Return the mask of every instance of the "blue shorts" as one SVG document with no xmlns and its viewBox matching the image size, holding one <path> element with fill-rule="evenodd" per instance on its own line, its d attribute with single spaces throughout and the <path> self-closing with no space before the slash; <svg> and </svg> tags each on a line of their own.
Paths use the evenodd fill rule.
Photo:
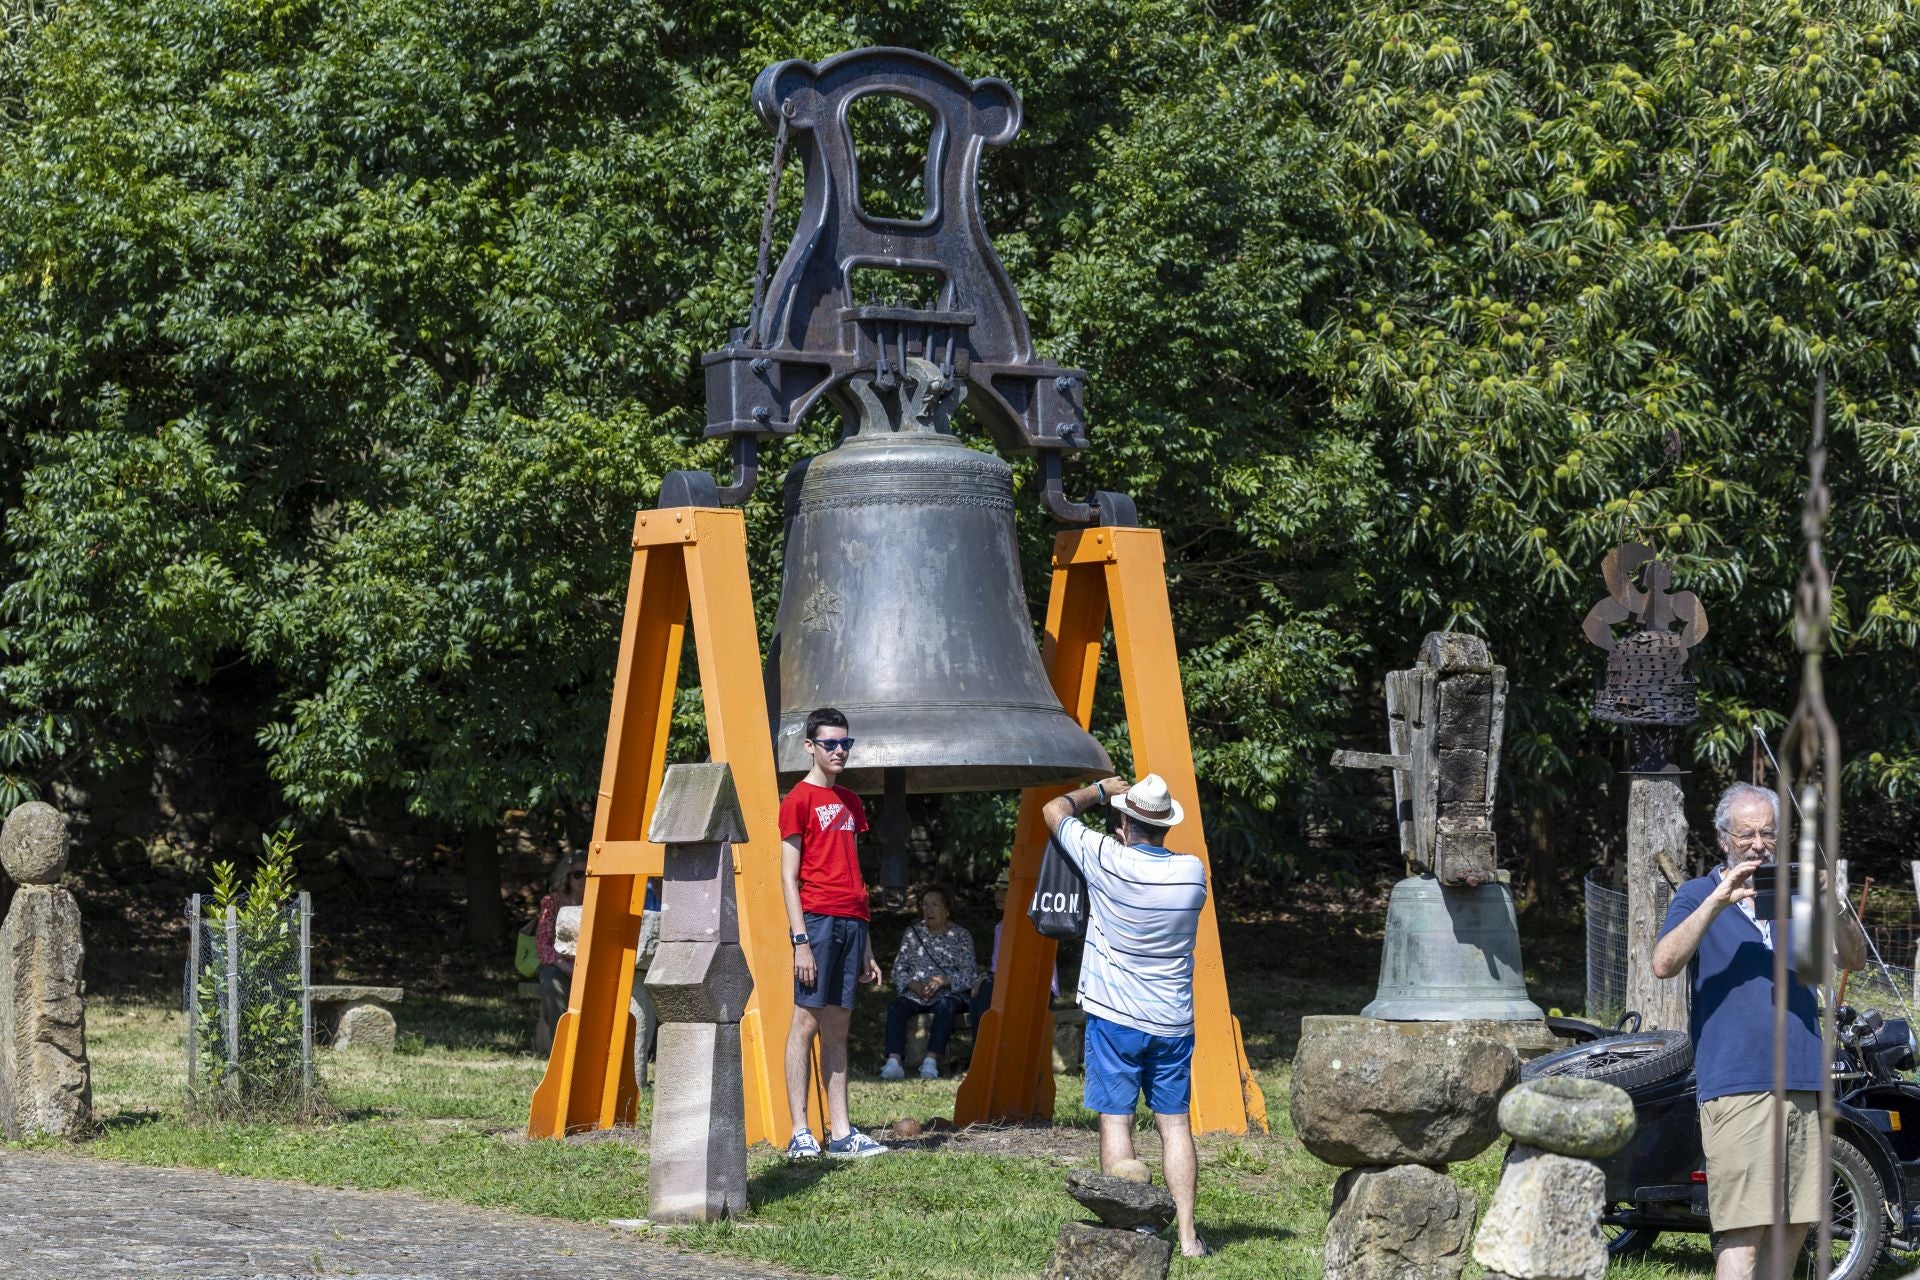
<svg viewBox="0 0 1920 1280">
<path fill-rule="evenodd" d="M 849 1009 L 854 1007 L 859 976 L 863 966 L 868 942 L 868 922 L 853 918 L 805 913 L 804 920 L 816 969 L 815 983 L 810 987 L 802 985 L 796 976 L 794 987 L 795 1004 L 813 1009 L 833 1005 Z"/>
<path fill-rule="evenodd" d="M 1101 1114 L 1132 1115 L 1138 1098 L 1144 1092 L 1149 1110 L 1162 1114 L 1185 1114 L 1189 1109 L 1194 1035 L 1176 1037 L 1157 1036 L 1090 1015 L 1085 1024 L 1084 1107 Z"/>
</svg>

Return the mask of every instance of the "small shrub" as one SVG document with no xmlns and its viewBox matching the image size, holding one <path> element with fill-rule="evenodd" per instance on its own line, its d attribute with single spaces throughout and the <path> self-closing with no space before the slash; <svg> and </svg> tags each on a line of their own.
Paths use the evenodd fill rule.
<svg viewBox="0 0 1920 1280">
<path fill-rule="evenodd" d="M 235 864 L 221 861 L 214 868 L 214 890 L 200 925 L 205 931 L 201 967 L 195 984 L 197 1069 L 193 1105 L 220 1115 L 310 1112 L 314 1103 L 309 1076 L 309 1047 L 304 1029 L 299 897 L 293 886 L 293 853 L 298 847 L 290 833 L 280 832 L 264 838 L 264 855 L 244 889 Z M 226 923 L 229 907 L 234 910 L 236 952 L 230 972 Z M 230 1045 L 230 1008 L 237 1001 L 237 1040 Z"/>
</svg>

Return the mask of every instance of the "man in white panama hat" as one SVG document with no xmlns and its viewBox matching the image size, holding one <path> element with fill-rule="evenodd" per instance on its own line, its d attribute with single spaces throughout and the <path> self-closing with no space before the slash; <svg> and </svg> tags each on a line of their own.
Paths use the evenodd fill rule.
<svg viewBox="0 0 1920 1280">
<path fill-rule="evenodd" d="M 1164 1177 L 1176 1204 L 1181 1252 L 1192 1258 L 1209 1252 L 1193 1225 L 1198 1159 L 1188 1116 L 1194 1036 L 1192 985 L 1199 918 L 1207 893 L 1205 869 L 1198 857 L 1171 852 L 1163 844 L 1167 830 L 1184 819 L 1183 810 L 1160 777 L 1151 773 L 1131 786 L 1114 776 L 1049 801 L 1042 814 L 1059 845 L 1088 881 L 1089 915 L 1078 997 L 1087 1014 L 1085 1037 L 1085 1106 L 1100 1114 L 1100 1161 L 1105 1172 L 1134 1157 L 1132 1123 L 1137 1100 L 1143 1092 L 1162 1140 Z M 1097 833 L 1079 821 L 1079 814 L 1104 802 L 1120 813 L 1118 838 Z"/>
</svg>

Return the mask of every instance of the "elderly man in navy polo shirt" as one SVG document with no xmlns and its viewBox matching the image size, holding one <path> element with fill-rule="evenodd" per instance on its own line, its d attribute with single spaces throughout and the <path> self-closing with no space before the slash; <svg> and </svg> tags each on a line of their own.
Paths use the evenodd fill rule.
<svg viewBox="0 0 1920 1280">
<path fill-rule="evenodd" d="M 1653 954 L 1653 973 L 1662 979 L 1688 972 L 1692 993 L 1690 1016 L 1711 1221 L 1716 1234 L 1716 1280 L 1754 1280 L 1767 1228 L 1772 1224 L 1776 1176 L 1772 1125 L 1774 960 L 1774 922 L 1755 913 L 1753 871 L 1774 860 L 1778 803 L 1774 792 L 1740 782 L 1724 791 L 1714 817 L 1724 865 L 1676 890 Z M 1820 1206 L 1818 1093 L 1823 1069 L 1817 1004 L 1812 987 L 1801 982 L 1790 963 L 1787 1032 L 1787 1256 L 1795 1258 Z M 1865 965 L 1866 942 L 1857 919 L 1843 911 L 1836 933 L 1836 957 L 1839 967 L 1857 970 Z"/>
</svg>

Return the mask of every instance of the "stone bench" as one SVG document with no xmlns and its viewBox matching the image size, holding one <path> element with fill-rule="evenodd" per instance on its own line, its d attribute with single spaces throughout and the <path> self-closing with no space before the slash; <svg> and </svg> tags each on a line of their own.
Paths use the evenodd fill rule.
<svg viewBox="0 0 1920 1280">
<path fill-rule="evenodd" d="M 308 989 L 317 1020 L 333 1049 L 364 1048 L 392 1050 L 396 1044 L 397 1024 L 390 1007 L 404 998 L 404 988 L 346 984 L 342 985 L 313 985 Z"/>
</svg>

